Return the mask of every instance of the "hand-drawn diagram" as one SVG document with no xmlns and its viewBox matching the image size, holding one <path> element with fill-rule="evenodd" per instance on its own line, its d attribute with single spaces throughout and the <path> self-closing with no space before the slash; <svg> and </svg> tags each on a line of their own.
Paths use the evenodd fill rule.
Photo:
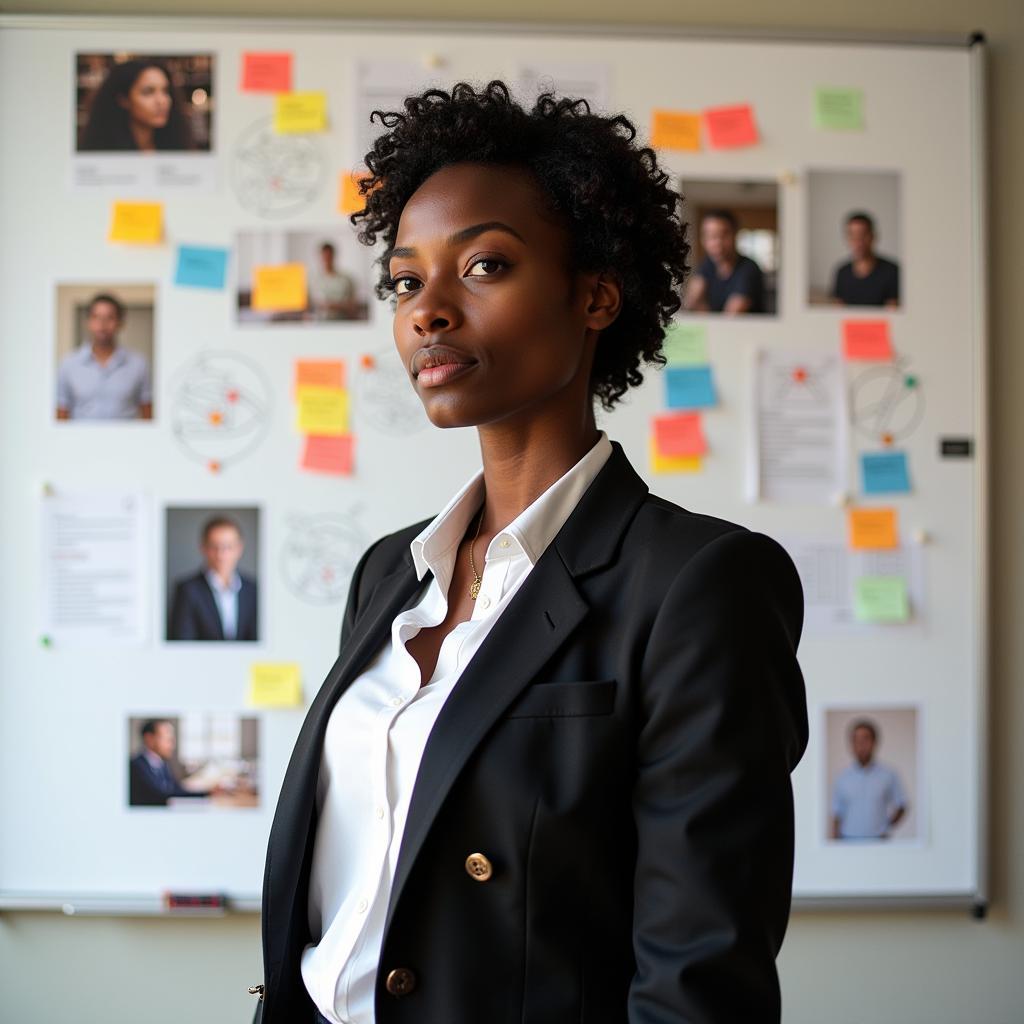
<svg viewBox="0 0 1024 1024">
<path fill-rule="evenodd" d="M 326 176 L 327 162 L 323 146 L 319 139 L 310 135 L 284 135 L 273 132 L 272 117 L 264 117 L 254 123 L 240 135 L 232 154 L 231 171 L 232 186 L 240 204 L 246 209 L 268 219 L 288 216 L 306 207 L 319 193 Z"/>
<path fill-rule="evenodd" d="M 171 429 L 176 440 L 188 455 L 215 470 L 244 457 L 260 443 L 268 428 L 271 406 L 269 382 L 255 362 L 232 352 L 212 351 L 198 355 L 180 371 L 174 383 L 171 405 Z"/>
<path fill-rule="evenodd" d="M 330 604 L 344 600 L 352 571 L 369 542 L 359 523 L 360 506 L 356 505 L 344 513 L 294 514 L 288 519 L 288 532 L 281 553 L 281 570 L 288 588 L 299 598 L 313 604 Z"/>
</svg>

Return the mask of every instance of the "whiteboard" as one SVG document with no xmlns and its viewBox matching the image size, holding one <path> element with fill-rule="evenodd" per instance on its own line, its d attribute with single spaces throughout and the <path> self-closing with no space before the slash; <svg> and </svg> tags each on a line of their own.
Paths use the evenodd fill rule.
<svg viewBox="0 0 1024 1024">
<path fill-rule="evenodd" d="M 253 662 L 299 663 L 307 706 L 336 655 L 343 596 L 355 557 L 377 536 L 436 513 L 479 464 L 475 432 L 432 429 L 395 374 L 388 307 L 373 299 L 365 319 L 340 323 L 252 325 L 236 315 L 236 246 L 240 231 L 352 232 L 337 208 L 339 174 L 362 159 L 373 81 L 523 80 L 547 72 L 566 80 L 600 77 L 609 109 L 626 113 L 646 136 L 653 108 L 693 111 L 746 101 L 753 105 L 761 142 L 741 150 L 661 151 L 661 162 L 679 181 L 770 182 L 777 186 L 776 314 L 759 318 L 688 314 L 705 328 L 719 404 L 702 416 L 709 449 L 700 473 L 653 474 L 647 453 L 652 417 L 667 412 L 663 375 L 654 371 L 617 411 L 598 419 L 657 493 L 690 509 L 740 522 L 792 544 L 815 542 L 836 553 L 847 541 L 842 494 L 826 505 L 752 501 L 747 490 L 758 352 L 839 353 L 842 310 L 809 304 L 809 248 L 821 225 L 809 223 L 811 175 L 897 175 L 900 188 L 891 220 L 902 271 L 902 306 L 881 314 L 890 324 L 899 372 L 914 375 L 922 400 L 899 442 L 912 470 L 913 491 L 892 498 L 912 573 L 913 621 L 905 626 L 830 629 L 808 623 L 800 648 L 811 719 L 811 742 L 794 778 L 797 811 L 795 896 L 808 905 L 837 901 L 985 902 L 985 343 L 982 41 L 896 41 L 745 38 L 570 27 L 326 23 L 14 18 L 0 21 L 0 127 L 11 144 L 0 147 L 0 219 L 5 226 L 0 279 L 4 571 L 0 579 L 0 900 L 4 905 L 145 911 L 167 890 L 227 893 L 237 907 L 258 907 L 266 841 L 278 788 L 304 712 L 247 708 L 248 676 Z M 75 186 L 72 124 L 76 53 L 213 54 L 211 151 L 198 161 L 190 188 L 138 184 L 134 193 L 164 202 L 165 241 L 153 247 L 108 244 L 111 199 L 131 199 L 130 189 Z M 140 642 L 85 648 L 40 643 L 45 501 L 88 493 L 137 496 L 142 602 L 137 615 Z M 91 287 L 99 281 L 153 288 L 154 421 L 147 423 L 55 423 L 52 410 L 58 285 Z M 260 639 L 242 645 L 165 641 L 167 508 L 245 508 L 259 520 L 259 551 L 249 553 L 260 587 Z M 161 715 L 257 719 L 259 805 L 195 811 L 127 807 L 128 720 Z M 847 718 L 867 711 L 906 739 L 897 761 L 913 767 L 913 835 L 883 842 L 846 844 L 827 840 L 829 791 Z M 245 155 L 265 132 L 272 99 L 239 90 L 241 55 L 249 51 L 292 51 L 295 89 L 326 91 L 330 129 L 310 139 L 298 192 L 283 204 L 245 176 Z M 340 478 L 300 472 L 291 383 L 295 358 L 340 358 L 346 361 L 356 455 L 355 474 Z M 254 431 L 210 471 L 211 452 L 186 440 L 175 417 L 196 374 L 231 373 L 259 397 Z M 223 290 L 178 287 L 173 281 L 178 244 L 231 248 Z M 816 87 L 862 89 L 864 131 L 819 131 L 811 114 Z M 326 593 L 305 592 L 295 566 L 309 537 L 323 531 L 340 546 L 342 570 Z M 849 414 L 849 500 L 870 506 L 858 486 L 858 457 L 871 443 L 857 430 L 856 391 L 870 364 L 842 365 Z M 342 247 L 346 265 L 369 281 L 369 257 L 352 240 Z M 970 439 L 971 457 L 941 457 L 942 438 Z M 391 69 L 365 67 L 367 53 L 386 53 Z"/>
</svg>

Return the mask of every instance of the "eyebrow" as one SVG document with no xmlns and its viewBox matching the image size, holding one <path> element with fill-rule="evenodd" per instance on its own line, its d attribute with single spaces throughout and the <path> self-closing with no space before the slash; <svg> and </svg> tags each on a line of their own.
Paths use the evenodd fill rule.
<svg viewBox="0 0 1024 1024">
<path fill-rule="evenodd" d="M 494 230 L 503 231 L 512 235 L 525 244 L 525 240 L 521 234 L 509 225 L 499 221 L 488 221 L 464 228 L 445 238 L 445 245 L 449 247 L 463 243 L 487 231 Z M 394 257 L 409 257 L 417 255 L 417 250 L 413 247 L 393 247 L 385 253 L 384 260 L 385 265 Z"/>
</svg>

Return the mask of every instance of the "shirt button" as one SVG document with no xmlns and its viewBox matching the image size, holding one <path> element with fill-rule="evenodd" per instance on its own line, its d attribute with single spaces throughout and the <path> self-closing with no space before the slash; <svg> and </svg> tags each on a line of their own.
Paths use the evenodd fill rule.
<svg viewBox="0 0 1024 1024">
<path fill-rule="evenodd" d="M 375 809 L 375 814 L 378 819 L 384 819 L 384 808 L 381 806 L 377 806 Z"/>
<path fill-rule="evenodd" d="M 393 707 L 398 707 L 402 706 L 403 702 L 403 698 L 395 696 L 390 702 Z"/>
<path fill-rule="evenodd" d="M 357 905 L 357 911 L 360 913 L 364 913 L 368 907 L 368 903 L 366 899 L 361 899 Z"/>
<path fill-rule="evenodd" d="M 485 609 L 489 608 L 491 604 L 491 601 L 489 597 L 484 594 L 480 599 L 481 606 Z"/>
<path fill-rule="evenodd" d="M 503 537 L 499 542 L 499 546 L 504 549 L 510 547 L 510 539 Z"/>
</svg>

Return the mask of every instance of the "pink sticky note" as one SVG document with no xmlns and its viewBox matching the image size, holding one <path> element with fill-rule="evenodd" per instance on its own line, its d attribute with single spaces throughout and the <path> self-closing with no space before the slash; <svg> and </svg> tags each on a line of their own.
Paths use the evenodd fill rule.
<svg viewBox="0 0 1024 1024">
<path fill-rule="evenodd" d="M 301 464 L 302 468 L 309 471 L 338 475 L 351 475 L 353 470 L 353 456 L 354 438 L 352 434 L 334 436 L 318 435 L 306 435 Z"/>
<path fill-rule="evenodd" d="M 288 52 L 245 52 L 242 58 L 242 73 L 241 90 L 249 92 L 292 92 L 292 54 Z"/>
<path fill-rule="evenodd" d="M 682 412 L 669 415 L 658 416 L 654 418 L 655 443 L 659 454 L 668 457 L 686 457 L 703 455 L 707 449 L 706 439 L 703 433 L 700 414 L 696 412 Z"/>
<path fill-rule="evenodd" d="M 891 361 L 893 354 L 888 320 L 847 320 L 842 322 L 842 329 L 844 356 L 846 360 L 869 361 Z"/>
<path fill-rule="evenodd" d="M 758 144 L 759 138 L 752 107 L 748 104 L 733 105 L 706 109 L 704 115 L 710 149 L 734 148 Z"/>
</svg>

